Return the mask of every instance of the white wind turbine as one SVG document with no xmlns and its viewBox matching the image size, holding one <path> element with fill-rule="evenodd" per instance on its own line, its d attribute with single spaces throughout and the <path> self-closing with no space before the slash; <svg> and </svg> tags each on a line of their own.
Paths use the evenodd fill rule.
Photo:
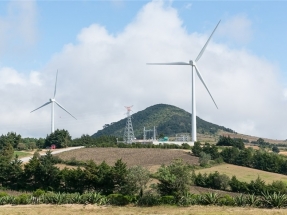
<svg viewBox="0 0 287 215">
<path fill-rule="evenodd" d="M 51 103 L 51 109 L 52 107 L 51 114 L 51 133 L 55 132 L 54 131 L 54 103 L 55 103 L 61 108 L 69 114 L 74 118 L 77 119 L 62 106 L 55 100 L 56 93 L 56 89 L 57 81 L 58 72 L 57 70 L 56 79 L 54 93 L 54 97 L 49 99 L 49 102 L 46 103 L 41 106 L 30 112 L 31 113 Z"/>
<path fill-rule="evenodd" d="M 196 108 L 195 89 L 195 79 L 194 68 L 199 78 L 205 87 L 214 103 L 217 109 L 218 109 L 217 105 L 216 105 L 215 101 L 212 96 L 204 81 L 202 76 L 196 64 L 196 62 L 200 59 L 206 48 L 211 38 L 218 26 L 220 22 L 221 21 L 219 21 L 205 44 L 195 60 L 190 60 L 187 64 L 186 62 L 182 62 L 162 63 L 146 63 L 149 65 L 187 65 L 191 66 L 192 78 L 192 117 L 191 121 L 192 129 L 192 142 L 196 142 L 197 141 L 196 120 Z"/>
</svg>

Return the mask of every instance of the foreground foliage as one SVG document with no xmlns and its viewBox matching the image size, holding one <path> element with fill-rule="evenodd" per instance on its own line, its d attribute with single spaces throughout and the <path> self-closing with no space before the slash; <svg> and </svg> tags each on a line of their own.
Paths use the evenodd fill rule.
<svg viewBox="0 0 287 215">
<path fill-rule="evenodd" d="M 241 207 L 247 206 L 261 208 L 286 208 L 287 204 L 287 199 L 285 194 L 277 193 L 265 193 L 260 197 L 252 195 L 241 195 L 234 197 L 227 195 L 222 196 L 216 193 L 212 193 L 196 194 L 186 193 L 179 198 L 171 195 L 167 196 L 163 196 L 150 192 L 143 193 L 143 195 L 129 195 L 115 194 L 105 195 L 95 192 L 89 192 L 81 194 L 79 193 L 64 193 L 46 192 L 38 190 L 31 194 L 24 193 L 17 196 L 7 195 L 6 193 L 0 192 L 0 205 L 5 205 L 9 204 L 14 205 L 41 204 L 54 204 L 58 205 L 67 204 L 83 204 L 110 205 L 123 206 L 131 204 L 135 206 L 147 206 L 170 205 L 184 206 L 201 205 L 230 206 L 237 206 Z"/>
</svg>

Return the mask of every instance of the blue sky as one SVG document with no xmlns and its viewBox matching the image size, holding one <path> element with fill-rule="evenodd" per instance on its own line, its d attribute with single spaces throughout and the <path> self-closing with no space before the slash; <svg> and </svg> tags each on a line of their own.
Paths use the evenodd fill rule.
<svg viewBox="0 0 287 215">
<path fill-rule="evenodd" d="M 128 23 L 134 19 L 137 13 L 148 1 L 123 1 L 114 1 L 35 1 L 35 8 L 36 12 L 35 19 L 35 26 L 37 29 L 37 38 L 29 48 L 25 47 L 25 51 L 28 53 L 22 61 L 15 62 L 14 53 L 2 55 L 1 64 L 6 65 L 17 66 L 17 69 L 24 69 L 28 71 L 31 69 L 31 60 L 33 69 L 40 69 L 50 58 L 54 53 L 60 50 L 66 43 L 76 43 L 76 36 L 81 29 L 95 23 L 105 26 L 109 33 L 116 35 L 122 31 Z M 223 21 L 227 20 L 235 15 L 243 16 L 250 21 L 250 38 L 245 41 L 230 41 L 230 38 L 215 36 L 218 41 L 223 42 L 229 42 L 230 47 L 244 48 L 260 57 L 264 57 L 276 63 L 282 68 L 283 72 L 287 70 L 287 66 L 284 62 L 285 60 L 284 51 L 287 50 L 287 29 L 285 26 L 287 1 L 171 1 L 166 3 L 177 9 L 179 16 L 183 21 L 183 25 L 189 33 L 194 32 L 204 33 L 212 27 L 217 20 L 222 19 Z M 1 1 L 1 16 L 4 17 L 8 14 L 9 1 Z"/>
<path fill-rule="evenodd" d="M 136 112 L 156 103 L 166 103 L 178 106 L 190 112 L 190 82 L 185 82 L 191 74 L 183 69 L 147 67 L 143 62 L 154 61 L 187 61 L 195 57 L 217 22 L 221 22 L 199 64 L 208 86 L 219 106 L 218 112 L 211 106 L 210 99 L 198 81 L 198 113 L 199 117 L 235 130 L 241 133 L 279 139 L 286 139 L 284 128 L 287 115 L 284 113 L 287 103 L 287 63 L 285 59 L 285 53 L 287 49 L 287 34 L 286 21 L 287 1 L 58 1 L 0 1 L 0 77 L 8 81 L 3 81 L 1 90 L 7 97 L 7 102 L 2 104 L 10 108 L 2 107 L 1 112 L 6 116 L 8 121 L 2 120 L 0 134 L 13 130 L 25 136 L 45 136 L 49 131 L 50 111 L 48 107 L 31 116 L 29 111 L 44 103 L 51 97 L 56 70 L 59 69 L 59 98 L 63 103 L 79 120 L 75 122 L 59 110 L 58 121 L 59 128 L 68 129 L 74 137 L 86 133 L 93 134 L 105 124 L 124 118 L 124 106 L 133 104 Z M 8 112 L 11 108 L 21 116 L 21 123 L 11 123 Z M 162 78 L 163 82 L 174 84 L 174 91 L 167 91 L 165 84 L 157 85 Z M 17 102 L 22 101 L 25 94 L 25 104 L 20 111 Z M 110 81 L 119 90 L 113 91 L 107 86 Z M 174 83 L 174 79 L 183 80 L 181 87 Z M 168 71 L 169 76 L 163 77 L 164 71 Z M 24 95 L 17 95 L 19 89 Z M 36 118 L 43 117 L 41 122 Z M 237 102 L 229 102 L 232 98 Z M 216 58 L 211 53 L 217 53 Z M 146 82 L 151 84 L 147 88 Z M 84 78 L 90 79 L 87 83 Z"/>
</svg>

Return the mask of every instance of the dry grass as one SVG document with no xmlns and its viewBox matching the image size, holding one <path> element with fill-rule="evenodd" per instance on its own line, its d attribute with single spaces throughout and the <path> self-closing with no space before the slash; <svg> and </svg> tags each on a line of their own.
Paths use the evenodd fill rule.
<svg viewBox="0 0 287 215">
<path fill-rule="evenodd" d="M 228 135 L 232 138 L 237 138 L 248 139 L 250 143 L 252 141 L 256 141 L 261 137 L 257 137 L 243 134 L 235 133 L 229 133 L 224 131 L 220 131 L 219 130 L 218 135 L 223 135 L 228 136 Z M 287 144 L 287 141 L 285 140 L 276 140 L 278 139 L 274 140 L 275 139 L 261 138 L 265 140 L 264 141 L 271 143 L 278 144 L 280 143 Z"/>
<path fill-rule="evenodd" d="M 265 209 L 237 207 L 228 207 L 206 206 L 177 207 L 173 206 L 142 207 L 134 207 L 130 206 L 122 207 L 109 206 L 105 207 L 101 206 L 87 205 L 86 206 L 82 205 L 41 205 L 11 206 L 0 206 L 0 215 L 13 215 L 17 214 L 26 215 L 39 215 L 37 214 L 46 215 L 77 215 L 81 214 L 85 215 L 89 214 L 106 215 L 123 215 L 121 214 L 140 215 L 146 214 L 153 215 L 185 215 L 189 214 L 204 215 L 228 215 L 230 214 L 235 215 L 271 215 L 278 214 L 276 215 L 286 214 L 286 209 Z"/>
<path fill-rule="evenodd" d="M 210 174 L 208 173 L 213 173 L 216 171 L 220 172 L 219 173 L 228 175 L 231 178 L 234 174 L 238 180 L 241 181 L 250 182 L 251 180 L 255 180 L 258 176 L 262 179 L 268 184 L 271 183 L 276 180 L 281 181 L 287 183 L 287 176 L 285 175 L 274 173 L 259 170 L 245 167 L 238 166 L 230 164 L 221 164 L 223 165 L 214 166 L 210 168 L 202 169 L 194 171 L 197 173 L 200 173 L 198 172 Z"/>
<path fill-rule="evenodd" d="M 191 155 L 188 151 L 184 150 L 168 149 L 142 148 L 84 148 L 76 150 L 61 153 L 56 155 L 62 159 L 67 160 L 74 158 L 84 161 L 89 160 L 94 160 L 98 164 L 105 160 L 108 165 L 113 165 L 119 159 L 126 163 L 128 167 L 138 165 L 145 167 L 153 171 L 157 169 L 161 164 L 170 164 L 171 161 L 175 159 L 182 159 L 185 163 L 192 164 L 198 164 L 198 158 Z"/>
</svg>

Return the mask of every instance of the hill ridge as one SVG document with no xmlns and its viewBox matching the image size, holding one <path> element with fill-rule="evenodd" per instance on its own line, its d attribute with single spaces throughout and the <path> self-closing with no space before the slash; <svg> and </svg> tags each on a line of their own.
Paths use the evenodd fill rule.
<svg viewBox="0 0 287 215">
<path fill-rule="evenodd" d="M 143 128 L 151 129 L 155 126 L 158 134 L 163 134 L 167 136 L 174 136 L 179 133 L 190 133 L 191 129 L 191 114 L 184 110 L 175 106 L 166 104 L 155 104 L 145 109 L 132 114 L 132 121 L 134 133 L 137 139 L 143 139 Z M 106 135 L 110 135 L 115 136 L 121 138 L 124 134 L 124 130 L 126 123 L 126 117 L 117 122 L 113 122 L 109 124 L 105 124 L 102 129 L 97 131 L 96 133 L 91 136 L 96 137 Z M 218 130 L 222 130 L 228 132 L 233 133 L 235 132 L 231 129 L 208 122 L 204 120 L 197 116 L 197 132 L 203 134 L 215 134 Z"/>
</svg>

